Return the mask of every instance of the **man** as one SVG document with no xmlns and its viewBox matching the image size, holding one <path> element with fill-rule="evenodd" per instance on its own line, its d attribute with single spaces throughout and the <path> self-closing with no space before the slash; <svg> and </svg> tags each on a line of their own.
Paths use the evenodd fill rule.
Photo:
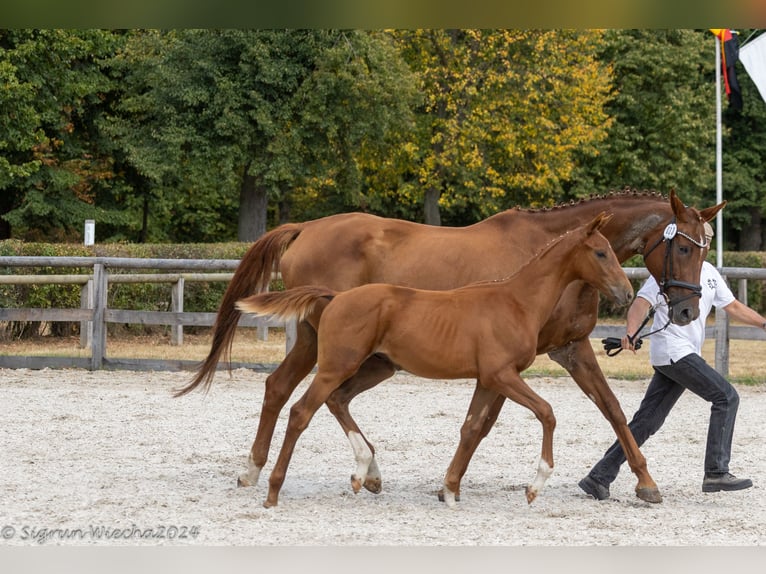
<svg viewBox="0 0 766 574">
<path fill-rule="evenodd" d="M 700 281 L 702 289 L 699 318 L 687 326 L 670 325 L 651 336 L 650 359 L 654 372 L 643 399 L 629 426 L 639 447 L 660 428 L 683 391 L 689 390 L 712 404 L 708 430 L 702 492 L 734 491 L 752 487 L 752 480 L 745 478 L 738 478 L 729 472 L 729 465 L 733 431 L 740 398 L 734 387 L 701 357 L 706 320 L 713 306 L 724 309 L 731 318 L 746 324 L 766 329 L 766 319 L 736 299 L 716 268 L 706 261 L 702 267 Z M 616 441 L 606 452 L 604 456 L 579 483 L 580 488 L 599 501 L 610 497 L 609 485 L 614 481 L 625 458 L 621 445 Z M 651 307 L 657 303 L 653 323 L 655 329 L 668 324 L 668 310 L 655 279 L 650 276 L 639 291 L 627 314 L 627 334 L 635 335 Z M 634 342 L 627 335 L 622 338 L 622 348 L 635 352 Z M 713 236 L 712 226 L 705 222 L 705 233 L 708 246 Z"/>
</svg>

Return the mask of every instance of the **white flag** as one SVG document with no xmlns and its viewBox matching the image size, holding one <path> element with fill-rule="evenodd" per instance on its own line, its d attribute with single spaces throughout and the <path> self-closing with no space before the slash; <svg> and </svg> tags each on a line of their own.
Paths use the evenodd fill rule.
<svg viewBox="0 0 766 574">
<path fill-rule="evenodd" d="M 766 34 L 763 34 L 754 40 L 748 42 L 740 48 L 739 57 L 749 75 L 757 87 L 764 101 L 766 101 Z"/>
</svg>

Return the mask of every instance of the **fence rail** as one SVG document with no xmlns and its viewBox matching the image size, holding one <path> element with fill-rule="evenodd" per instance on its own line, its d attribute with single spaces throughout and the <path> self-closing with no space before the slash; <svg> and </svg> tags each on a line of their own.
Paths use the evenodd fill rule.
<svg viewBox="0 0 766 574">
<path fill-rule="evenodd" d="M 108 358 L 107 353 L 107 323 L 166 325 L 171 327 L 171 344 L 182 345 L 184 326 L 213 326 L 217 313 L 207 312 L 185 312 L 183 308 L 185 282 L 229 282 L 240 260 L 176 259 L 147 259 L 104 257 L 23 257 L 0 256 L 0 267 L 17 268 L 29 267 L 86 268 L 93 271 L 83 274 L 0 274 L 0 284 L 81 284 L 81 307 L 76 309 L 40 308 L 0 309 L 0 321 L 43 321 L 80 322 L 81 346 L 90 349 L 91 357 L 32 357 L 0 355 L 0 368 L 61 368 L 72 367 L 90 369 L 181 370 L 197 365 L 197 361 Z M 171 283 L 171 312 L 110 309 L 107 305 L 108 285 L 121 283 Z M 726 312 L 716 309 L 715 324 L 706 329 L 706 337 L 715 339 L 715 368 L 724 375 L 728 375 L 729 339 L 766 340 L 765 331 L 752 327 L 730 326 Z M 747 280 L 766 280 L 766 269 L 723 267 L 720 271 L 725 278 L 738 280 L 738 298 L 747 304 Z M 242 316 L 238 326 L 257 328 L 261 338 L 267 338 L 269 328 L 285 327 L 287 331 L 287 348 L 294 344 L 295 326 L 264 317 Z M 597 325 L 590 336 L 596 338 L 623 335 L 624 326 Z M 648 276 L 646 268 L 624 268 L 629 279 L 642 279 Z M 163 271 L 159 273 L 111 273 L 115 269 Z M 236 363 L 233 367 L 243 366 L 270 371 L 271 365 Z"/>
</svg>

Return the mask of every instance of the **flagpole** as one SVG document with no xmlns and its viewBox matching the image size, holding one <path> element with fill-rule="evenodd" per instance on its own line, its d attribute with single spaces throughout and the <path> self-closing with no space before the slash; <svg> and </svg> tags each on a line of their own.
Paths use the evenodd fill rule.
<svg viewBox="0 0 766 574">
<path fill-rule="evenodd" d="M 721 109 L 722 105 L 721 88 L 721 44 L 722 40 L 716 36 L 716 40 L 715 44 L 716 48 L 716 204 L 720 204 L 723 200 L 722 181 L 722 114 Z M 723 267 L 723 233 L 722 210 L 719 210 L 716 217 L 716 266 L 719 268 Z"/>
</svg>

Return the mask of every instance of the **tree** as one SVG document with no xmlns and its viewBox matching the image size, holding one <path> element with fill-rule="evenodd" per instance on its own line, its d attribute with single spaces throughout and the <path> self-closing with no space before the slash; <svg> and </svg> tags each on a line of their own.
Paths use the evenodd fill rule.
<svg viewBox="0 0 766 574">
<path fill-rule="evenodd" d="M 0 93 L 0 104 L 4 112 L 0 119 L 0 189 L 4 190 L 0 211 L 4 223 L 0 230 L 0 237 L 10 237 L 11 226 L 17 227 L 22 235 L 31 238 L 66 238 L 81 233 L 83 220 L 99 212 L 94 205 L 95 189 L 100 182 L 112 176 L 110 159 L 101 153 L 93 125 L 93 113 L 110 84 L 100 68 L 100 60 L 112 51 L 116 37 L 111 32 L 98 30 L 1 30 L 0 35 L 0 75 L 4 88 Z"/>
<path fill-rule="evenodd" d="M 515 204 L 538 206 L 551 204 L 561 195 L 563 182 L 571 176 L 574 151 L 593 152 L 595 144 L 605 137 L 608 119 L 603 109 L 609 86 L 609 69 L 596 61 L 594 56 L 601 33 L 596 31 L 444 30 L 393 31 L 405 58 L 419 75 L 425 100 L 418 117 L 418 127 L 410 144 L 402 148 L 410 171 L 397 195 L 401 201 L 422 202 L 425 222 L 439 225 L 443 209 L 452 223 L 472 222 Z"/>
<path fill-rule="evenodd" d="M 714 160 L 715 116 L 714 63 L 710 33 L 690 30 L 607 30 L 599 47 L 599 60 L 613 68 L 614 90 L 605 110 L 614 120 L 608 130 L 608 138 L 597 147 L 598 154 L 579 158 L 580 167 L 567 187 L 570 194 L 575 197 L 622 188 L 652 189 L 666 193 L 674 189 L 690 204 L 707 204 L 715 197 Z"/>
<path fill-rule="evenodd" d="M 388 132 L 404 129 L 408 120 L 409 101 L 414 93 L 408 71 L 385 35 L 358 31 L 316 30 L 178 30 L 162 36 L 162 49 L 151 53 L 151 66 L 162 74 L 148 83 L 152 86 L 141 94 L 140 111 L 157 120 L 156 133 L 142 136 L 148 157 L 138 163 L 151 165 L 158 149 L 168 149 L 166 156 L 183 168 L 170 169 L 178 183 L 191 196 L 216 197 L 210 192 L 236 180 L 238 188 L 238 240 L 252 241 L 266 230 L 268 200 L 289 204 L 290 193 L 319 181 L 333 181 L 332 187 L 348 195 L 360 188 L 357 159 L 361 154 L 380 153 Z M 153 177 L 168 178 L 167 163 Z"/>
</svg>

